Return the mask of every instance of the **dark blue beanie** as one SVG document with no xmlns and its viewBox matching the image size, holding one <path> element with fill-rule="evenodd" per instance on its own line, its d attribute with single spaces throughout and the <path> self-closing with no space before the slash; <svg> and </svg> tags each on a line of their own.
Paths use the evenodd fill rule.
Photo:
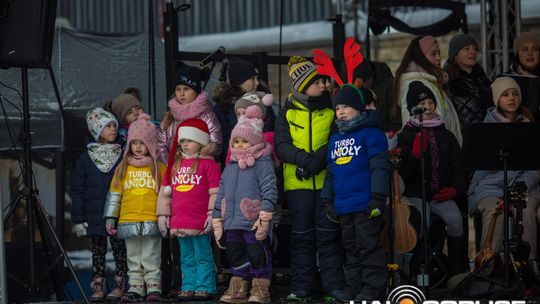
<svg viewBox="0 0 540 304">
<path fill-rule="evenodd" d="M 333 98 L 333 105 L 334 111 L 338 104 L 341 104 L 349 106 L 355 109 L 360 112 L 366 111 L 366 105 L 376 101 L 376 97 L 374 93 L 369 89 L 364 87 L 358 88 L 353 85 L 349 84 L 345 84 L 339 89 Z"/>
</svg>

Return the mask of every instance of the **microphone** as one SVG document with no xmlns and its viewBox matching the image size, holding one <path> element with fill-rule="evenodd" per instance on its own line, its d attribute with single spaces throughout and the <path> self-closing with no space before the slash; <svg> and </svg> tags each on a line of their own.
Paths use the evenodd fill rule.
<svg viewBox="0 0 540 304">
<path fill-rule="evenodd" d="M 201 67 L 204 66 L 210 62 L 216 60 L 217 57 L 223 55 L 225 52 L 226 51 L 224 46 L 220 46 L 218 49 L 210 54 L 202 60 L 200 61 L 200 65 Z"/>
<path fill-rule="evenodd" d="M 417 106 L 416 106 L 412 108 L 412 114 L 414 115 L 418 115 L 423 114 L 426 110 L 425 108 Z"/>
<path fill-rule="evenodd" d="M 219 81 L 226 81 L 228 68 L 229 63 L 229 59 L 225 58 L 222 62 L 222 65 L 220 71 Z"/>
</svg>

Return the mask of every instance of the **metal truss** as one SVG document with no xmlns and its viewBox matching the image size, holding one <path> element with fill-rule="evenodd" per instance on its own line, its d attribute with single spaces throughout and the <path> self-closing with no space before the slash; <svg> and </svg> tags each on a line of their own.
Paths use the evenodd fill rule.
<svg viewBox="0 0 540 304">
<path fill-rule="evenodd" d="M 481 52 L 482 56 L 481 60 L 483 68 L 491 79 L 508 70 L 510 61 L 510 56 L 512 53 L 512 44 L 515 37 L 520 33 L 521 27 L 521 9 L 520 0 L 480 0 L 481 34 Z"/>
</svg>

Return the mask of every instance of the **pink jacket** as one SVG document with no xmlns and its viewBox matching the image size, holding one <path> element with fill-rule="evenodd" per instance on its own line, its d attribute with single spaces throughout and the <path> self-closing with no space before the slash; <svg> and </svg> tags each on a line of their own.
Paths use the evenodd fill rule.
<svg viewBox="0 0 540 304">
<path fill-rule="evenodd" d="M 207 123 L 210 133 L 210 141 L 216 144 L 217 148 L 214 155 L 219 155 L 222 147 L 222 133 L 221 126 L 217 117 L 213 111 L 211 105 L 208 100 L 208 96 L 206 92 L 202 91 L 192 103 L 185 105 L 181 105 L 177 103 L 175 99 L 169 100 L 169 106 L 176 121 L 172 122 L 165 130 L 163 121 L 162 121 L 158 130 L 158 148 L 159 156 L 164 163 L 167 164 L 169 152 L 176 130 L 180 123 L 189 118 L 199 118 Z"/>
</svg>

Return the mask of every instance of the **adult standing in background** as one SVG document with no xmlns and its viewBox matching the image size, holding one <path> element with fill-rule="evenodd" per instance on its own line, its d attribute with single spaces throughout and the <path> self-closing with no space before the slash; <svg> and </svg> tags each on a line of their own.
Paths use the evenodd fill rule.
<svg viewBox="0 0 540 304">
<path fill-rule="evenodd" d="M 455 109 L 458 115 L 462 131 L 467 124 L 482 122 L 487 112 L 487 109 L 493 104 L 491 94 L 490 83 L 491 83 L 482 67 L 477 63 L 478 53 L 478 46 L 477 42 L 471 35 L 465 34 L 459 34 L 452 37 L 449 44 L 448 59 L 445 65 L 444 69 L 449 76 L 449 86 L 450 98 Z"/>
<path fill-rule="evenodd" d="M 462 138 L 459 120 L 456 111 L 444 89 L 447 85 L 448 79 L 448 75 L 441 69 L 440 64 L 441 59 L 439 46 L 435 37 L 431 36 L 421 36 L 413 39 L 410 43 L 405 53 L 401 63 L 396 72 L 394 89 L 397 104 L 401 108 L 402 126 L 409 122 L 410 114 L 407 108 L 406 98 L 410 83 L 414 81 L 420 81 L 432 91 L 436 99 L 437 105 L 437 112 L 443 120 L 448 130 L 452 132 L 461 146 Z"/>
</svg>

